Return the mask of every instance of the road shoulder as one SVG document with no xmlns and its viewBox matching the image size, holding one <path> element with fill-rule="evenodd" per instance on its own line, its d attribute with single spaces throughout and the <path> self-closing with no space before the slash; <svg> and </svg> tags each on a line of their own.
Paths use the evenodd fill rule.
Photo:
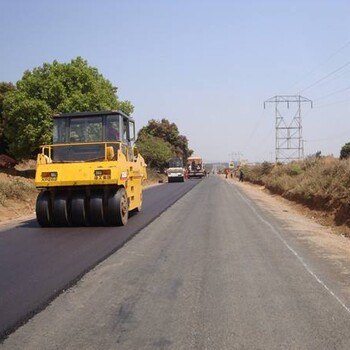
<svg viewBox="0 0 350 350">
<path fill-rule="evenodd" d="M 333 266 L 337 266 L 340 273 L 344 276 L 350 277 L 350 240 L 345 234 L 341 234 L 341 229 L 334 227 L 321 225 L 317 220 L 317 218 L 312 216 L 312 212 L 301 206 L 279 196 L 267 192 L 264 187 L 251 184 L 246 182 L 242 183 L 235 179 L 223 179 L 228 182 L 232 185 L 235 186 L 259 206 L 279 220 L 283 222 L 288 229 L 288 234 L 294 236 L 297 240 L 305 242 L 309 247 L 313 251 L 324 260 L 328 260 Z M 346 288 L 350 291 L 350 288 Z"/>
</svg>

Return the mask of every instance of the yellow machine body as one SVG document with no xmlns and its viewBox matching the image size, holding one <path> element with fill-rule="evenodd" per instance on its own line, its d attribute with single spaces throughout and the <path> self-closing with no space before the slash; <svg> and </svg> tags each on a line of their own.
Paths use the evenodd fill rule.
<svg viewBox="0 0 350 350">
<path fill-rule="evenodd" d="M 130 140 L 131 119 L 120 112 L 97 112 L 93 113 L 66 114 L 58 120 L 60 130 L 56 130 L 56 134 L 60 132 L 63 136 L 56 135 L 58 141 L 68 141 L 63 143 L 42 146 L 42 152 L 38 154 L 35 184 L 41 192 L 38 197 L 36 210 L 38 222 L 42 226 L 120 225 L 125 225 L 129 211 L 140 211 L 142 204 L 142 181 L 147 178 L 146 165 L 142 156 L 137 154 Z M 110 118 L 115 118 L 118 127 L 125 128 L 125 139 L 121 138 L 112 141 L 108 140 L 106 126 Z M 75 137 L 77 133 L 74 128 L 77 123 L 80 123 L 81 133 L 87 139 L 95 138 L 94 142 L 69 142 L 69 137 L 72 133 Z M 86 132 L 90 128 L 96 136 L 88 138 Z M 101 126 L 97 121 L 101 121 Z M 97 140 L 101 137 L 102 141 Z"/>
</svg>

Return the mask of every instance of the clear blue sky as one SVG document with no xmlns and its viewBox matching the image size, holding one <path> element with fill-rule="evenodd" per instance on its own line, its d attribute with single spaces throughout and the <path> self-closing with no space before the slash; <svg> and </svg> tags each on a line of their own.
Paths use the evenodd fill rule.
<svg viewBox="0 0 350 350">
<path fill-rule="evenodd" d="M 229 161 L 232 153 L 242 153 L 240 157 L 253 161 L 271 160 L 274 156 L 275 122 L 273 105 L 263 110 L 263 101 L 275 95 L 300 94 L 314 101 L 314 109 L 305 106 L 302 113 L 306 155 L 320 150 L 324 154 L 339 155 L 340 148 L 350 140 L 350 65 L 345 64 L 350 61 L 350 1 L 346 0 L 273 0 L 59 0 L 0 0 L 0 81 L 10 81 L 14 83 L 22 77 L 24 71 L 52 61 L 67 62 L 78 56 L 83 57 L 118 88 L 118 95 L 121 100 L 130 100 L 135 107 L 134 117 L 139 128 L 147 124 L 148 120 L 166 118 L 177 124 L 181 134 L 187 136 L 190 147 L 207 161 Z M 345 67 L 326 78 L 321 78 L 343 66 Z"/>
</svg>

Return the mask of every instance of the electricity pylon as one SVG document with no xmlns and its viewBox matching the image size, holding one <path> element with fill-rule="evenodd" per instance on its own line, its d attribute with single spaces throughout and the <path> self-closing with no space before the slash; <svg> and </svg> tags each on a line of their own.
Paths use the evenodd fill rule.
<svg viewBox="0 0 350 350">
<path fill-rule="evenodd" d="M 302 127 L 302 120 L 301 107 L 302 103 L 310 103 L 312 109 L 312 101 L 299 95 L 278 95 L 280 96 L 275 96 L 269 99 L 264 102 L 264 108 L 266 107 L 266 103 L 275 103 L 275 126 L 276 130 L 275 135 L 275 158 L 276 162 L 287 162 L 293 160 L 301 160 L 304 156 L 304 149 Z M 297 104 L 293 114 L 286 116 L 286 112 L 290 111 L 290 104 Z"/>
</svg>

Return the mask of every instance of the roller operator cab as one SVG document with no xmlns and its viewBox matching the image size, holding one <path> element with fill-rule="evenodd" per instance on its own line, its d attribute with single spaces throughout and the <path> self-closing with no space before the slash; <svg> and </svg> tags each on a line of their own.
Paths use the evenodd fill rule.
<svg viewBox="0 0 350 350">
<path fill-rule="evenodd" d="M 36 215 L 40 226 L 82 226 L 86 225 L 101 226 L 105 225 L 118 226 L 127 224 L 129 211 L 141 211 L 142 201 L 142 180 L 147 178 L 146 165 L 142 157 L 133 146 L 135 138 L 135 127 L 133 119 L 119 111 L 105 111 L 101 112 L 66 113 L 53 116 L 53 145 L 43 145 L 37 159 L 37 165 L 35 181 L 36 187 L 41 190 L 38 196 L 36 204 Z"/>
</svg>

